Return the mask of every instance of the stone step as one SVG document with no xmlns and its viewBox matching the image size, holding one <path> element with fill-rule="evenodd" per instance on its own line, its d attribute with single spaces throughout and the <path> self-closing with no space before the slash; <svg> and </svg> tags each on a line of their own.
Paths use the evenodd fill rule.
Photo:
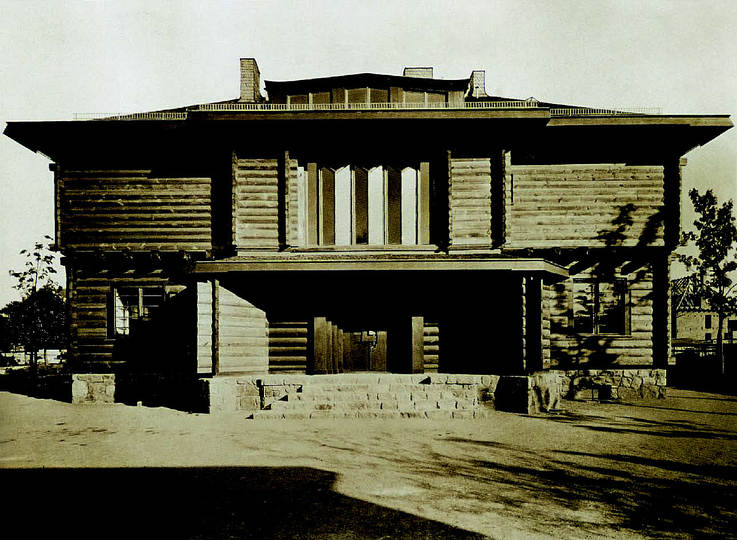
<svg viewBox="0 0 737 540">
<path fill-rule="evenodd" d="M 432 420 L 488 418 L 489 412 L 483 409 L 475 410 L 454 410 L 407 411 L 391 410 L 357 410 L 353 411 L 331 410 L 307 411 L 280 411 L 264 410 L 251 413 L 248 418 L 259 420 L 282 420 L 329 419 L 373 418 L 378 419 L 427 419 Z"/>
<path fill-rule="evenodd" d="M 431 396 L 438 397 L 475 397 L 479 394 L 476 388 L 462 388 L 449 387 L 445 385 L 421 385 L 399 384 L 379 385 L 367 384 L 345 385 L 318 385 L 304 384 L 297 392 L 305 395 L 318 394 L 362 393 L 373 394 L 386 394 L 405 393 Z"/>
<path fill-rule="evenodd" d="M 415 401 L 432 400 L 436 401 L 449 400 L 456 400 L 479 401 L 480 396 L 475 393 L 466 393 L 446 392 L 387 392 L 383 393 L 365 392 L 310 393 L 298 392 L 290 392 L 284 398 L 295 401 L 317 401 L 321 400 L 338 402 L 342 401 L 359 400 L 402 400 Z"/>
<path fill-rule="evenodd" d="M 270 410 L 289 411 L 340 410 L 392 410 L 409 411 L 420 410 L 424 411 L 433 410 L 473 410 L 479 406 L 478 401 L 449 399 L 443 400 L 399 400 L 395 399 L 377 400 L 353 400 L 339 401 L 323 400 L 307 401 L 286 399 L 275 401 L 268 405 Z"/>
</svg>

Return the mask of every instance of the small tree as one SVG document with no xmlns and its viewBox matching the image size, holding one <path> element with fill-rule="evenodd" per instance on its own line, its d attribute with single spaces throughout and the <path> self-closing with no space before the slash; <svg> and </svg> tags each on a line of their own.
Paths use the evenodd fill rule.
<svg viewBox="0 0 737 540">
<path fill-rule="evenodd" d="M 731 199 L 720 206 L 712 190 L 708 190 L 702 195 L 695 189 L 691 189 L 689 194 L 695 210 L 698 215 L 693 224 L 696 230 L 682 233 L 682 245 L 694 244 L 698 250 L 698 256 L 679 255 L 678 259 L 685 265 L 688 271 L 697 276 L 703 284 L 702 290 L 708 304 L 717 315 L 717 352 L 721 373 L 725 374 L 725 363 L 723 345 L 723 328 L 726 318 L 737 311 L 737 299 L 733 294 L 734 288 L 730 274 L 737 269 L 737 261 L 734 257 L 734 248 L 737 241 L 737 230 Z"/>
<path fill-rule="evenodd" d="M 62 288 L 53 281 L 52 276 L 57 273 L 54 264 L 57 256 L 41 242 L 36 242 L 32 250 L 20 250 L 21 254 L 27 256 L 23 271 L 10 270 L 9 274 L 17 280 L 15 288 L 21 292 L 22 299 L 8 304 L 1 311 L 8 316 L 8 332 L 13 343 L 23 346 L 30 355 L 30 365 L 32 372 L 36 373 L 38 358 L 38 350 L 61 346 L 64 342 L 66 322 L 66 310 Z M 45 240 L 52 240 L 49 236 L 45 236 Z"/>
</svg>

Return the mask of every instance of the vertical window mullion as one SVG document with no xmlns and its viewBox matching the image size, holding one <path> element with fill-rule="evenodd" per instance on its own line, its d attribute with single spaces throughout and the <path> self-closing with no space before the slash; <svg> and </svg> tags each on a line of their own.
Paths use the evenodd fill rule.
<svg viewBox="0 0 737 540">
<path fill-rule="evenodd" d="M 387 204 L 387 236 L 386 240 L 387 244 L 402 244 L 402 181 L 401 170 L 391 167 L 387 167 L 387 190 L 386 194 Z"/>
<path fill-rule="evenodd" d="M 354 242 L 357 244 L 369 244 L 369 196 L 369 172 L 366 168 L 356 167 L 353 171 L 354 214 Z"/>
<path fill-rule="evenodd" d="M 320 201 L 321 219 L 319 220 L 320 228 L 320 245 L 335 245 L 335 174 L 333 170 L 322 166 L 320 169 Z"/>
</svg>

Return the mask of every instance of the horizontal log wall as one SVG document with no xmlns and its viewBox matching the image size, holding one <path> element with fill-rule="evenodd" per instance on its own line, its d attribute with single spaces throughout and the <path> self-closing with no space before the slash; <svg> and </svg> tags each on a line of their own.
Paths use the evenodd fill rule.
<svg viewBox="0 0 737 540">
<path fill-rule="evenodd" d="M 197 300 L 196 304 L 197 314 L 197 343 L 196 347 L 197 367 L 198 374 L 213 374 L 213 338 L 214 334 L 213 321 L 213 286 L 212 282 L 199 282 L 197 285 Z"/>
<path fill-rule="evenodd" d="M 309 323 L 305 321 L 295 322 L 273 322 L 269 323 L 269 373 L 306 373 L 308 358 Z"/>
<path fill-rule="evenodd" d="M 82 274 L 79 270 L 67 269 L 73 275 L 69 282 L 68 296 L 70 313 L 69 335 L 70 339 L 70 355 L 74 363 L 84 369 L 97 365 L 101 369 L 125 362 L 125 358 L 114 358 L 115 339 L 109 332 L 108 310 L 112 288 L 116 286 L 135 287 L 164 286 L 168 281 L 163 278 L 141 277 L 127 277 L 123 279 L 112 279 L 108 276 Z"/>
<path fill-rule="evenodd" d="M 451 184 L 450 193 L 450 203 L 451 233 L 450 240 L 451 248 L 489 248 L 491 244 L 491 163 L 489 158 L 481 158 L 473 159 L 452 157 L 450 165 Z"/>
<path fill-rule="evenodd" d="M 217 295 L 218 367 L 218 374 L 239 373 L 268 373 L 268 323 L 264 312 L 224 287 L 219 286 Z"/>
<path fill-rule="evenodd" d="M 543 369 L 549 369 L 551 362 L 551 307 L 553 304 L 553 295 L 554 293 L 552 285 L 543 284 L 542 289 L 542 298 L 541 303 L 542 317 L 542 334 L 541 338 L 542 360 L 542 365 Z"/>
<path fill-rule="evenodd" d="M 279 243 L 279 159 L 246 159 L 234 157 L 233 183 L 234 241 L 238 251 L 259 250 L 278 250 Z"/>
<path fill-rule="evenodd" d="M 439 365 L 440 345 L 440 330 L 439 323 L 435 322 L 429 322 L 425 319 L 424 324 L 424 338 L 423 342 L 424 362 L 424 373 L 437 373 Z"/>
<path fill-rule="evenodd" d="M 663 246 L 663 229 L 664 175 L 662 166 L 627 166 L 618 164 L 594 165 L 513 165 L 506 170 L 505 188 L 506 206 L 506 248 L 625 246 L 646 245 Z"/>
<path fill-rule="evenodd" d="M 60 248 L 94 248 L 108 250 L 120 249 L 174 251 L 185 250 L 210 250 L 212 243 L 211 179 L 207 178 L 154 178 L 146 171 L 63 171 L 58 174 L 57 242 Z"/>
<path fill-rule="evenodd" d="M 605 365 L 653 365 L 653 273 L 651 267 L 646 266 L 628 274 L 620 274 L 626 278 L 629 297 L 629 309 L 630 331 L 629 335 L 598 335 L 577 333 L 573 332 L 573 280 L 571 279 L 552 285 L 547 297 L 550 325 L 551 366 L 564 368 L 594 363 L 598 366 Z M 589 271 L 574 275 L 575 278 L 591 278 L 593 273 Z"/>
</svg>

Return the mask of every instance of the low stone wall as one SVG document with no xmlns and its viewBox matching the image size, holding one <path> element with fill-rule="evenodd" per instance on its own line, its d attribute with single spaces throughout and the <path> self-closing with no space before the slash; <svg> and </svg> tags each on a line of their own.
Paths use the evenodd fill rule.
<svg viewBox="0 0 737 540">
<path fill-rule="evenodd" d="M 115 399 L 115 374 L 72 374 L 72 383 L 71 387 L 72 395 L 72 403 L 79 404 L 85 404 L 114 403 Z"/>
<path fill-rule="evenodd" d="M 39 373 L 35 378 L 30 374 L 28 369 L 16 369 L 8 369 L 0 375 L 0 390 L 3 390 L 43 399 L 52 399 L 65 402 L 71 402 L 71 375 L 67 373 Z"/>
<path fill-rule="evenodd" d="M 560 378 L 561 392 L 563 396 L 569 399 L 630 400 L 665 398 L 667 378 L 665 369 L 583 369 L 581 370 L 553 370 L 547 373 Z"/>
</svg>

